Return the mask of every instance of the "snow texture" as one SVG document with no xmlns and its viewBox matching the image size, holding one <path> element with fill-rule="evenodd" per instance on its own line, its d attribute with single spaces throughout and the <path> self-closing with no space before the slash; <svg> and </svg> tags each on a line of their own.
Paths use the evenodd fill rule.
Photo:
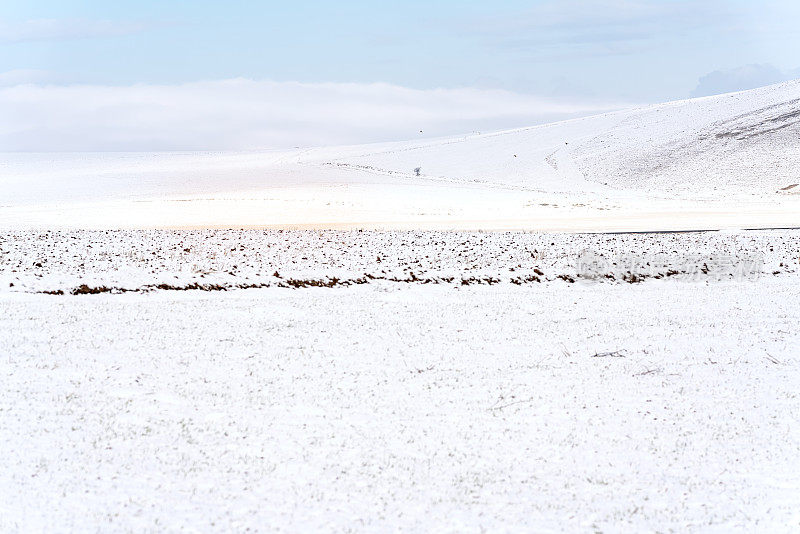
<svg viewBox="0 0 800 534">
<path fill-rule="evenodd" d="M 411 232 L 85 232 L 4 234 L 0 243 L 0 378 L 0 455 L 5 461 L 0 483 L 0 531 L 128 530 L 189 531 L 229 530 L 615 532 L 793 532 L 800 528 L 800 405 L 796 390 L 800 378 L 799 287 L 800 240 L 796 231 L 629 235 Z M 620 258 L 666 255 L 672 269 L 706 257 L 741 259 L 760 254 L 763 260 L 756 276 L 715 276 L 713 272 L 640 281 L 581 277 L 575 259 L 584 250 Z M 221 291 L 169 291 L 151 287 L 142 293 L 70 295 L 76 283 L 138 289 L 167 281 L 174 284 L 270 282 L 269 288 Z M 280 280 L 376 275 L 384 272 L 405 282 L 376 279 L 346 287 L 282 288 Z M 541 281 L 516 285 L 511 278 L 535 274 L 542 270 Z M 469 277 L 502 279 L 498 283 L 460 284 Z M 60 288 L 63 296 L 35 293 Z"/>
<path fill-rule="evenodd" d="M 0 159 L 0 226 L 8 228 L 109 228 L 291 226 L 322 228 L 352 227 L 390 229 L 413 228 L 569 230 L 630 230 L 800 227 L 800 80 L 748 91 L 663 104 L 510 131 L 374 145 L 253 152 L 50 154 L 5 154 Z"/>
<path fill-rule="evenodd" d="M 755 90 L 629 110 L 520 130 L 378 145 L 251 152 L 102 154 L 5 154 L 0 157 L 0 416 L 0 531 L 217 531 L 800 532 L 800 307 L 800 210 L 800 81 Z M 723 229 L 718 232 L 618 234 L 574 232 Z"/>
</svg>

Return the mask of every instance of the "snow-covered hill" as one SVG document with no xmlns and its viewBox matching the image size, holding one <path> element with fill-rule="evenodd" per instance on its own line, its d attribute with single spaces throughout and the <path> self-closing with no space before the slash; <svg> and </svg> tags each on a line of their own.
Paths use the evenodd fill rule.
<svg viewBox="0 0 800 534">
<path fill-rule="evenodd" d="M 800 80 L 744 92 L 668 103 L 517 130 L 447 138 L 356 146 L 255 152 L 52 154 L 6 154 L 0 156 L 0 226 L 142 227 L 253 226 L 410 228 L 505 228 L 585 231 L 800 226 L 800 149 Z"/>
<path fill-rule="evenodd" d="M 421 143 L 402 143 L 379 149 L 366 148 L 343 157 L 330 159 L 336 165 L 375 172 L 411 174 L 418 166 L 422 175 L 459 181 L 504 184 L 549 191 L 597 191 L 602 186 L 625 190 L 694 193 L 717 191 L 771 193 L 800 181 L 800 80 L 749 91 L 668 103 L 517 130 Z"/>
</svg>

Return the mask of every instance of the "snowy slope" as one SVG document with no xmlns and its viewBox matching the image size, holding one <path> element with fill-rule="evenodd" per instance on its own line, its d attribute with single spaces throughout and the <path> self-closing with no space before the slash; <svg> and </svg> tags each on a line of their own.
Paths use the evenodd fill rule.
<svg viewBox="0 0 800 534">
<path fill-rule="evenodd" d="M 331 159 L 332 163 L 357 169 L 410 174 L 419 166 L 424 176 L 463 181 L 513 185 L 551 191 L 597 191 L 604 184 L 617 189 L 669 192 L 706 192 L 710 190 L 729 190 L 738 192 L 769 193 L 800 181 L 800 84 L 800 80 L 749 91 L 669 103 L 517 130 L 436 141 L 425 144 L 404 144 Z M 316 159 L 311 154 L 310 161 L 324 162 L 326 158 Z"/>
<path fill-rule="evenodd" d="M 245 152 L 56 154 L 0 154 L 0 227 L 140 228 L 145 227 L 324 227 L 514 229 L 582 231 L 773 227 L 800 226 L 800 174 L 800 80 L 749 91 L 638 108 L 518 130 L 456 137 L 357 146 Z"/>
</svg>

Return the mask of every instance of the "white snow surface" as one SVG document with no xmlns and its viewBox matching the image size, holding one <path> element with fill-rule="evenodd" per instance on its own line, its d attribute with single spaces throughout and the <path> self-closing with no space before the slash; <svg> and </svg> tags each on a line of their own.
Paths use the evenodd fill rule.
<svg viewBox="0 0 800 534">
<path fill-rule="evenodd" d="M 483 182 L 562 192 L 605 191 L 605 186 L 621 190 L 655 191 L 665 195 L 684 193 L 689 195 L 732 192 L 769 193 L 796 182 L 800 174 L 800 84 L 799 80 L 757 90 L 669 103 L 587 117 L 530 128 L 423 143 L 377 148 L 369 154 L 349 154 L 335 160 L 336 164 L 374 168 L 375 172 L 396 172 L 408 174 L 416 167 L 431 177 L 468 182 Z"/>
<path fill-rule="evenodd" d="M 800 526 L 800 400 L 796 391 L 800 378 L 800 233 L 789 231 L 628 235 L 430 232 L 217 231 L 17 232 L 0 234 L 0 458 L 0 531 L 235 531 L 796 532 Z M 683 270 L 693 261 L 712 269 L 639 281 L 581 276 L 575 260 L 585 249 L 610 259 L 668 257 L 649 273 Z M 734 263 L 755 255 L 763 259 L 752 276 L 718 276 L 712 258 L 728 257 Z M 357 279 L 367 283 L 292 290 L 289 279 Z M 71 295 L 78 284 L 137 292 Z M 177 288 L 197 283 L 209 291 L 158 290 L 162 282 Z M 235 289 L 246 284 L 269 286 L 256 289 Z"/>
<path fill-rule="evenodd" d="M 750 91 L 665 104 L 512 131 L 376 145 L 251 152 L 52 154 L 0 154 L 0 507 L 0 532 L 75 531 L 800 532 L 800 307 L 800 231 L 800 170 L 800 81 Z M 718 232 L 615 234 L 606 231 L 723 229 Z"/>
<path fill-rule="evenodd" d="M 157 290 L 160 284 L 174 288 L 201 287 L 216 290 L 292 286 L 291 282 L 318 282 L 322 285 L 400 284 L 409 285 L 538 284 L 563 281 L 564 277 L 587 282 L 625 283 L 632 274 L 644 280 L 672 278 L 691 281 L 750 279 L 769 276 L 796 277 L 800 264 L 800 234 L 795 230 L 630 234 L 548 234 L 527 232 L 212 230 L 125 230 L 117 231 L 30 231 L 0 232 L 0 292 L 72 292 L 81 285 L 117 292 Z M 606 266 L 591 272 L 581 267 L 587 257 L 602 260 Z M 749 268 L 746 273 L 736 266 Z"/>
<path fill-rule="evenodd" d="M 254 152 L 53 154 L 7 154 L 0 156 L 0 227 L 146 228 L 161 227 L 307 227 L 517 229 L 550 230 L 634 230 L 775 227 L 800 226 L 800 123 L 800 80 L 749 91 L 663 104 L 510 131 L 372 145 Z"/>
</svg>

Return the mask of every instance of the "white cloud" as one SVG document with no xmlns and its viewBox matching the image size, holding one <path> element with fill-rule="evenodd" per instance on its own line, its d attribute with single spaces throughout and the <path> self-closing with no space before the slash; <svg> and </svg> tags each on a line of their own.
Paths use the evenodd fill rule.
<svg viewBox="0 0 800 534">
<path fill-rule="evenodd" d="M 0 43 L 13 43 L 35 41 L 55 41 L 86 38 L 115 36 L 139 32 L 145 29 L 149 26 L 141 22 L 82 19 L 32 19 L 23 21 L 0 21 Z"/>
<path fill-rule="evenodd" d="M 439 136 L 524 126 L 621 107 L 621 104 L 570 103 L 500 90 L 460 89 L 417 90 L 384 84 L 313 84 L 236 79 L 171 85 L 101 86 L 25 86 L 0 88 L 0 151 L 241 149 L 359 143 L 413 138 L 419 136 Z"/>
<path fill-rule="evenodd" d="M 10 71 L 0 72 L 0 87 L 12 86 L 25 84 L 46 83 L 54 81 L 53 75 L 48 71 L 36 69 L 15 69 Z"/>
<path fill-rule="evenodd" d="M 751 89 L 786 81 L 797 77 L 798 72 L 784 72 L 770 64 L 751 64 L 727 70 L 720 70 L 714 71 L 700 78 L 697 86 L 692 93 L 693 97 L 707 96 Z"/>
</svg>

